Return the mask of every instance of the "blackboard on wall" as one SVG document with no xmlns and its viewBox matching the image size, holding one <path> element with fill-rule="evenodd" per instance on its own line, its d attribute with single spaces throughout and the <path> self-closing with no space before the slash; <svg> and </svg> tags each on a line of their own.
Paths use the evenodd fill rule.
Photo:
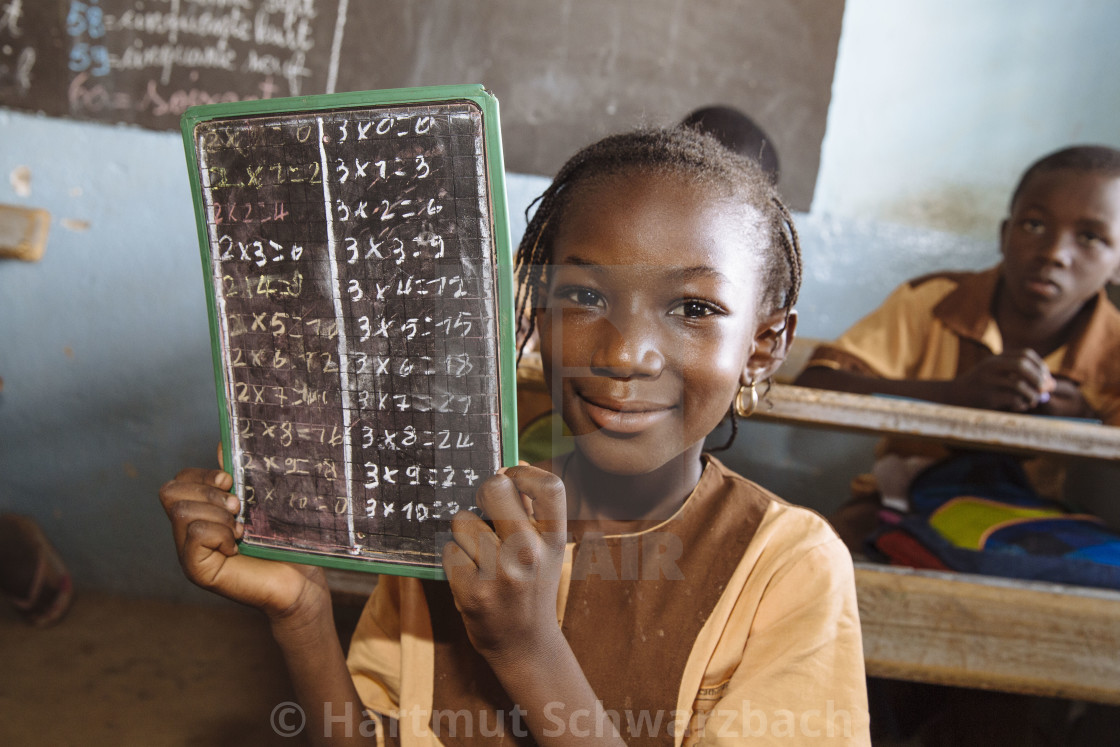
<svg viewBox="0 0 1120 747">
<path fill-rule="evenodd" d="M 504 464 L 516 464 L 512 275 L 496 100 L 477 85 L 329 95 L 198 107 L 187 111 L 182 124 L 202 249 L 226 464 L 232 472 L 246 527 L 241 549 L 246 553 L 342 567 L 441 578 L 440 556 L 451 518 L 458 510 L 476 510 L 473 496 L 480 482 Z"/>
<path fill-rule="evenodd" d="M 695 108 L 712 104 L 730 105 L 750 115 L 772 139 L 782 163 L 780 190 L 793 209 L 809 210 L 818 171 L 845 4 L 843 0 L 556 0 L 547 3 L 510 0 L 404 0 L 397 2 L 350 2 L 338 78 L 338 89 L 427 85 L 462 80 L 483 80 L 503 101 L 503 137 L 508 167 L 519 173 L 551 175 L 578 149 L 606 135 L 642 124 L 673 125 Z"/>
<path fill-rule="evenodd" d="M 0 102 L 11 107 L 82 119 L 138 124 L 153 129 L 175 130 L 188 106 L 332 92 L 345 22 L 345 0 L 3 0 L 0 4 Z"/>
<path fill-rule="evenodd" d="M 172 130 L 187 105 L 243 99 L 422 86 L 482 80 L 503 100 L 506 164 L 517 173 L 551 175 L 579 148 L 607 134 L 642 124 L 672 125 L 694 108 L 711 104 L 731 105 L 751 115 L 770 136 L 783 164 L 779 187 L 792 208 L 808 210 L 815 185 L 844 10 L 844 0 L 560 0 L 544 3 L 515 0 L 396 0 L 389 2 L 331 0 L 0 0 L 0 105 L 54 115 Z M 23 8 L 18 18 L 3 11 L 14 4 Z"/>
</svg>

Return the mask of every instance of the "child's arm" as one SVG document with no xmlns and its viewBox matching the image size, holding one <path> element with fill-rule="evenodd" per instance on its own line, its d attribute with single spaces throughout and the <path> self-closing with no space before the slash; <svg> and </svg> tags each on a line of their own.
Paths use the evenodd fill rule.
<svg viewBox="0 0 1120 747">
<path fill-rule="evenodd" d="M 170 519 L 179 559 L 187 577 L 195 584 L 233 600 L 260 609 L 267 615 L 273 635 L 282 650 L 299 702 L 304 705 L 308 733 L 314 743 L 343 743 L 346 739 L 327 739 L 326 725 L 336 737 L 351 735 L 357 739 L 370 730 L 361 728 L 363 708 L 346 667 L 334 624 L 329 592 L 322 568 L 271 561 L 239 555 L 236 542 L 243 532 L 243 526 L 237 522 L 238 498 L 228 492 L 233 478 L 221 470 L 186 469 L 160 490 L 160 500 Z M 349 729 L 339 718 L 348 716 Z"/>
<path fill-rule="evenodd" d="M 931 381 L 883 378 L 846 370 L 829 368 L 821 366 L 814 366 L 805 369 L 797 378 L 794 383 L 799 386 L 860 394 L 881 394 L 913 398 L 948 404 L 951 397 L 950 389 L 952 382 L 947 380 Z"/>
<path fill-rule="evenodd" d="M 594 724 L 611 724 L 561 631 L 556 606 L 566 540 L 566 495 L 561 479 L 541 469 L 519 465 L 483 483 L 476 501 L 493 523 L 493 529 L 470 512 L 460 512 L 453 521 L 453 541 L 445 545 L 443 561 L 455 600 L 474 648 L 485 658 L 511 699 L 525 711 L 525 722 L 539 745 L 589 744 L 587 737 L 577 739 L 570 729 L 556 728 L 578 713 Z M 610 727 L 600 743 L 622 745 L 620 736 Z"/>
</svg>

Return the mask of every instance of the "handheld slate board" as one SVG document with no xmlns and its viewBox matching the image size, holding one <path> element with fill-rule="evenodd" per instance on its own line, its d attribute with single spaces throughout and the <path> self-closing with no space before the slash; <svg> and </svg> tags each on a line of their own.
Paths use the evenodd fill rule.
<svg viewBox="0 0 1120 747">
<path fill-rule="evenodd" d="M 246 554 L 322 565 L 441 579 L 440 552 L 452 516 L 457 510 L 475 510 L 474 493 L 482 479 L 517 461 L 511 264 L 497 101 L 480 86 L 444 86 L 194 106 L 183 115 L 182 126 L 202 253 L 226 464 L 241 502 L 245 531 L 240 550 Z"/>
</svg>

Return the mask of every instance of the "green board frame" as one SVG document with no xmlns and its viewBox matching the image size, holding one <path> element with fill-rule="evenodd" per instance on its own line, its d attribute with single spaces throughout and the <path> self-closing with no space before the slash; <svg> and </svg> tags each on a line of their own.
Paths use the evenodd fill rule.
<svg viewBox="0 0 1120 747">
<path fill-rule="evenodd" d="M 485 164 L 497 307 L 498 380 L 501 463 L 505 466 L 517 465 L 516 362 L 513 267 L 498 105 L 497 99 L 481 85 L 452 85 L 381 90 L 246 101 L 190 107 L 183 115 L 181 124 L 203 267 L 224 463 L 234 465 L 229 379 L 225 364 L 220 311 L 212 274 L 214 265 L 197 134 L 198 126 L 217 120 L 234 120 L 359 109 L 375 112 L 381 108 L 471 101 L 481 112 Z M 238 551 L 250 556 L 351 570 L 442 580 L 447 579 L 440 565 L 418 564 L 399 557 L 349 557 L 286 547 L 271 546 L 242 540 Z M 230 492 L 240 495 L 240 486 L 236 482 Z"/>
</svg>

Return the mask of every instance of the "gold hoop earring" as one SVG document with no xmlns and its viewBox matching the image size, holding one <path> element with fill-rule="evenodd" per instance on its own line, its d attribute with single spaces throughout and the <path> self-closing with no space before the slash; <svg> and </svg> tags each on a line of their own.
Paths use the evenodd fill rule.
<svg viewBox="0 0 1120 747">
<path fill-rule="evenodd" d="M 734 403 L 735 414 L 741 418 L 749 418 L 756 410 L 758 403 L 758 395 L 755 384 L 753 381 L 746 385 L 742 385 L 738 391 Z"/>
</svg>

